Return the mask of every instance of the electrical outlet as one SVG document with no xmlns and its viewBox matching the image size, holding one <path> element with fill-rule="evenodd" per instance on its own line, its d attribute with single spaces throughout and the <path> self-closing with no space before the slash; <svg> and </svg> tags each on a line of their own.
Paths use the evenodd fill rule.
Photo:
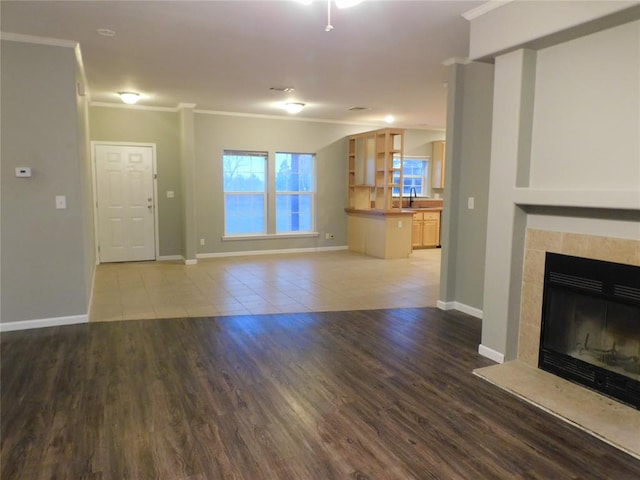
<svg viewBox="0 0 640 480">
<path fill-rule="evenodd" d="M 67 208 L 66 201 L 66 196 L 62 195 L 58 195 L 55 197 L 55 201 L 56 209 L 65 209 Z"/>
<path fill-rule="evenodd" d="M 332 233 L 325 233 L 325 239 L 327 240 L 331 240 L 335 239 L 335 235 Z"/>
<path fill-rule="evenodd" d="M 205 240 L 206 239 L 202 238 L 200 240 L 200 245 L 203 246 L 205 245 Z"/>
</svg>

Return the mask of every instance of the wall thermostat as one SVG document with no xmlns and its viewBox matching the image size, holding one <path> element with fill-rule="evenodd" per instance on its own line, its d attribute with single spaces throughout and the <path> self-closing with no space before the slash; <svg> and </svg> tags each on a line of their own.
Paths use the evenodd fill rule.
<svg viewBox="0 0 640 480">
<path fill-rule="evenodd" d="M 31 168 L 29 167 L 19 167 L 15 168 L 15 176 L 18 177 L 31 177 L 32 175 Z"/>
</svg>

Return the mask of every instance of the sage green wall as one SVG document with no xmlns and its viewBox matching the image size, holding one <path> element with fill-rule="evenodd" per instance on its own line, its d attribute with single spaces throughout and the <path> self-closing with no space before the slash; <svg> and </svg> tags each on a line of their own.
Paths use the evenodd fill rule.
<svg viewBox="0 0 640 480">
<path fill-rule="evenodd" d="M 485 15 L 481 15 L 473 19 L 470 26 L 470 58 L 477 59 L 503 53 L 518 46 L 522 47 L 543 38 L 557 35 L 574 27 L 613 16 L 617 13 L 637 6 L 637 1 L 621 0 L 556 0 L 552 1 L 528 1 L 508 2 Z"/>
<path fill-rule="evenodd" d="M 443 251 L 441 267 L 441 278 L 440 301 L 453 302 L 481 311 L 483 303 L 485 254 L 486 244 L 489 182 L 489 168 L 491 153 L 491 127 L 493 92 L 493 66 L 489 64 L 473 63 L 465 65 L 452 65 L 449 79 L 449 130 L 447 138 L 447 170 L 445 194 L 445 209 L 443 213 Z M 468 209 L 468 197 L 474 197 L 474 209 Z"/>
<path fill-rule="evenodd" d="M 90 136 L 92 141 L 137 142 L 155 143 L 157 149 L 160 256 L 178 255 L 191 258 L 190 250 L 184 243 L 189 236 L 184 232 L 193 222 L 186 222 L 183 183 L 184 168 L 181 164 L 181 153 L 190 141 L 194 143 L 195 159 L 195 201 L 190 210 L 195 210 L 196 245 L 198 254 L 222 254 L 235 252 L 302 248 L 343 247 L 347 244 L 345 207 L 346 203 L 346 136 L 375 129 L 371 126 L 348 125 L 290 119 L 247 117 L 198 112 L 193 117 L 194 135 L 181 140 L 182 125 L 180 112 L 101 106 L 91 106 L 90 111 Z M 317 230 L 321 233 L 318 237 L 302 238 L 222 241 L 224 228 L 221 160 L 224 149 L 238 149 L 268 151 L 312 152 L 317 154 L 318 177 L 317 190 Z M 445 138 L 444 131 L 410 130 L 405 134 L 405 151 L 407 155 L 431 155 L 431 142 Z M 168 199 L 165 195 L 168 190 L 175 191 L 175 199 Z M 324 233 L 334 233 L 334 240 L 325 240 Z M 205 240 L 205 246 L 198 245 L 201 238 Z"/>
<path fill-rule="evenodd" d="M 85 90 L 84 79 L 79 68 L 76 68 L 76 82 L 82 93 L 77 95 L 77 106 L 78 154 L 80 161 L 80 177 L 82 220 L 82 224 L 84 243 L 85 289 L 87 298 L 91 299 L 94 273 L 97 261 L 96 257 L 95 224 L 93 201 L 93 190 L 92 161 L 89 134 L 89 112 L 88 99 L 84 94 Z"/>
<path fill-rule="evenodd" d="M 197 249 L 195 211 L 196 213 L 196 199 L 195 188 L 196 180 L 195 157 L 195 144 L 194 115 L 193 104 L 182 104 L 179 110 L 180 132 L 180 146 L 181 148 L 180 159 L 182 182 L 182 202 L 183 248 L 182 255 L 187 263 L 192 263 L 196 262 Z"/>
<path fill-rule="evenodd" d="M 345 136 L 375 129 L 370 126 L 359 126 L 284 119 L 244 117 L 199 113 L 196 117 L 196 211 L 198 239 L 205 238 L 205 246 L 198 246 L 199 253 L 208 254 L 248 251 L 343 246 L 347 245 L 347 222 L 344 210 L 346 203 L 346 169 L 347 145 Z M 276 152 L 309 152 L 317 154 L 317 211 L 316 228 L 320 235 L 312 238 L 291 238 L 223 241 L 224 228 L 223 209 L 222 174 L 221 164 L 223 151 L 232 149 L 266 151 L 272 156 Z M 405 152 L 412 155 L 431 155 L 431 141 L 444 138 L 444 132 L 416 130 L 408 130 L 405 137 Z M 334 240 L 325 240 L 325 233 L 334 233 Z"/>
<path fill-rule="evenodd" d="M 636 21 L 538 51 L 535 76 L 535 103 L 532 136 L 530 184 L 531 188 L 550 189 L 558 188 L 604 190 L 640 190 L 640 60 L 640 21 Z M 603 84 L 611 87 L 606 95 L 594 95 Z M 568 57 L 572 59 L 571 69 L 565 68 Z"/>
<path fill-rule="evenodd" d="M 484 48 L 498 38 L 502 41 L 519 36 L 517 29 L 526 24 L 532 37 L 539 39 L 527 49 L 502 43 L 499 51 L 491 50 L 495 56 L 493 117 L 485 282 L 483 310 L 482 352 L 496 359 L 513 360 L 517 353 L 525 230 L 527 226 L 564 232 L 593 233 L 624 238 L 640 235 L 639 211 L 640 173 L 638 134 L 640 119 L 638 115 L 640 61 L 638 7 L 593 21 L 595 9 L 603 9 L 602 15 L 610 14 L 609 6 L 619 10 L 621 2 L 576 2 L 571 6 L 558 2 L 513 2 L 487 13 L 475 29 L 472 19 L 472 51 L 477 51 L 473 44 Z M 551 14 L 556 9 L 576 14 L 553 17 L 558 30 L 567 29 L 561 39 L 542 26 L 541 13 Z M 611 208 L 607 201 L 612 196 L 629 200 Z M 504 30 L 512 30 L 513 35 L 495 35 Z M 582 17 L 587 23 L 571 29 Z M 607 29 L 601 30 L 601 21 L 607 20 Z M 532 7 L 537 9 L 535 18 L 531 15 Z M 586 207 L 582 203 L 586 198 L 590 204 Z M 619 25 L 609 25 L 613 18 Z M 572 39 L 562 42 L 567 34 Z"/>
<path fill-rule="evenodd" d="M 458 238 L 456 251 L 455 300 L 482 311 L 484 287 L 484 273 L 486 242 L 489 182 L 489 168 L 491 152 L 491 127 L 493 92 L 493 65 L 480 63 L 471 63 L 462 67 L 464 83 L 462 129 L 462 143 L 459 150 L 460 156 L 453 160 L 460 162 L 458 189 L 454 194 L 458 196 L 455 228 Z M 474 197 L 474 209 L 468 209 L 468 197 Z"/>
<path fill-rule="evenodd" d="M 152 143 L 156 144 L 156 159 L 158 178 L 157 182 L 158 190 L 157 206 L 158 210 L 159 256 L 182 255 L 182 196 L 180 162 L 180 128 L 178 112 L 113 107 L 91 106 L 89 110 L 90 114 L 90 140 L 98 141 Z M 174 198 L 167 198 L 166 191 L 174 191 Z"/>
<path fill-rule="evenodd" d="M 84 153 L 86 125 L 81 106 L 84 101 L 76 98 L 76 58 L 73 48 L 32 44 L 2 40 L 1 45 L 1 124 L 2 132 L 1 157 L 1 277 L 2 281 L 0 314 L 2 323 L 85 316 L 88 312 L 88 287 L 93 271 L 92 253 L 87 251 L 87 226 L 92 220 L 87 218 L 84 202 L 89 191 L 82 187 L 88 166 Z M 15 167 L 32 167 L 32 178 L 15 178 Z M 66 195 L 67 209 L 56 209 L 55 199 L 56 195 Z"/>
</svg>

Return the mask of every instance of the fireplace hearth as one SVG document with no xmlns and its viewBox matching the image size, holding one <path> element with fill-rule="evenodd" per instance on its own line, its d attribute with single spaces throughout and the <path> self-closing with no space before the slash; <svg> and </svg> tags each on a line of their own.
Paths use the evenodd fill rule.
<svg viewBox="0 0 640 480">
<path fill-rule="evenodd" d="M 640 267 L 546 252 L 542 315 L 542 325 L 538 366 L 544 370 L 593 389 L 640 409 Z"/>
</svg>

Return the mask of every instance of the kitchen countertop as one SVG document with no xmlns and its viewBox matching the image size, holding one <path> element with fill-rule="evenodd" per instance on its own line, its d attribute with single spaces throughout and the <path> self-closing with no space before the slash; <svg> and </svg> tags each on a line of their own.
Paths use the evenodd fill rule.
<svg viewBox="0 0 640 480">
<path fill-rule="evenodd" d="M 411 212 L 432 211 L 442 211 L 444 207 L 420 207 L 416 208 L 403 208 L 402 211 L 407 212 Z"/>
</svg>

